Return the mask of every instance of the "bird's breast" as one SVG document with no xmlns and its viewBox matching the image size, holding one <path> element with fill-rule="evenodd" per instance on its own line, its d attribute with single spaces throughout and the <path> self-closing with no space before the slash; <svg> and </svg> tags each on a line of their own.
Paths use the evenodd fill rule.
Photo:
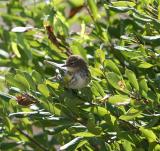
<svg viewBox="0 0 160 151">
<path fill-rule="evenodd" d="M 68 86 L 68 88 L 75 89 L 80 89 L 86 86 L 87 86 L 88 82 L 89 82 L 88 79 L 87 73 L 83 72 L 78 72 L 74 73 L 70 82 Z"/>
</svg>

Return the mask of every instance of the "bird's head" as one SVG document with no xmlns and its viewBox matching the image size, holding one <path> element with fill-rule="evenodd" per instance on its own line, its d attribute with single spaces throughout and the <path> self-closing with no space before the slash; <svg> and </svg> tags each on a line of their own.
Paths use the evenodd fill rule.
<svg viewBox="0 0 160 151">
<path fill-rule="evenodd" d="M 75 71 L 83 69 L 87 69 L 87 65 L 83 58 L 78 55 L 73 55 L 69 56 L 70 57 L 66 60 L 66 64 L 63 66 L 66 66 L 68 70 L 72 72 Z"/>
</svg>

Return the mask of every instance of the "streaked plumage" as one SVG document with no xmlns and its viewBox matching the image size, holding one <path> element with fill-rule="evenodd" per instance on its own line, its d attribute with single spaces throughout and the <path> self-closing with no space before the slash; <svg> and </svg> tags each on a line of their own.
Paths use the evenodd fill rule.
<svg viewBox="0 0 160 151">
<path fill-rule="evenodd" d="M 67 60 L 65 65 L 63 65 L 67 67 L 67 71 L 64 77 L 64 81 L 65 87 L 73 89 L 80 89 L 87 86 L 89 84 L 91 75 L 90 74 L 89 70 L 88 69 L 87 63 L 85 62 L 83 58 L 77 55 L 71 55 Z"/>
</svg>

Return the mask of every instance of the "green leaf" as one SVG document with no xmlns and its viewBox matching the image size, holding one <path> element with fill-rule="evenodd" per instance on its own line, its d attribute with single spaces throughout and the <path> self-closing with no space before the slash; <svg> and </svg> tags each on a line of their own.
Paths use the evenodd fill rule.
<svg viewBox="0 0 160 151">
<path fill-rule="evenodd" d="M 26 23 L 24 22 L 28 19 L 23 17 L 22 16 L 10 14 L 0 13 L 1 16 L 9 20 L 11 21 L 9 22 L 14 21 L 18 21 L 22 23 Z"/>
<path fill-rule="evenodd" d="M 113 11 L 122 13 L 125 12 L 129 12 L 127 11 L 132 10 L 132 8 L 126 7 L 117 7 L 109 5 L 109 8 Z"/>
<path fill-rule="evenodd" d="M 160 144 L 157 144 L 155 141 L 154 143 L 150 143 L 149 149 L 147 150 L 152 151 L 160 151 Z"/>
<path fill-rule="evenodd" d="M 114 2 L 111 2 L 112 5 L 118 7 L 132 7 L 136 5 L 134 2 L 124 1 L 118 1 Z"/>
<path fill-rule="evenodd" d="M 160 39 L 160 35 L 157 35 L 153 36 L 142 36 L 143 38 L 144 39 L 148 41 L 154 42 L 155 41 L 159 41 Z"/>
<path fill-rule="evenodd" d="M 133 109 L 135 108 L 130 108 L 125 115 L 122 115 L 118 118 L 126 121 L 134 120 L 133 119 L 140 116 L 142 112 L 141 110 Z"/>
<path fill-rule="evenodd" d="M 41 74 L 34 70 L 33 69 L 32 76 L 32 77 L 37 84 L 39 84 L 43 83 L 43 79 L 41 75 Z"/>
<path fill-rule="evenodd" d="M 133 71 L 132 71 L 128 69 L 127 68 L 125 72 L 127 77 L 128 77 L 129 81 L 134 88 L 138 91 L 139 91 L 139 87 L 138 82 L 136 76 Z"/>
<path fill-rule="evenodd" d="M 89 132 L 80 132 L 84 134 L 81 135 L 86 135 L 83 137 L 92 137 L 92 135 L 100 135 L 101 131 L 102 133 L 102 128 L 96 125 L 95 118 L 94 114 L 90 113 L 89 113 L 88 117 L 87 128 Z"/>
<path fill-rule="evenodd" d="M 82 56 L 87 62 L 87 56 L 86 58 L 87 54 L 86 52 L 87 52 L 83 47 L 81 43 L 77 41 L 75 41 L 71 44 L 71 48 L 73 53 L 74 54 Z"/>
<path fill-rule="evenodd" d="M 116 74 L 112 72 L 108 72 L 106 75 L 108 81 L 110 85 L 116 89 L 124 92 L 125 93 L 129 93 L 127 89 L 126 88 L 125 82 L 124 81 L 121 77 Z"/>
<path fill-rule="evenodd" d="M 77 137 L 75 138 L 66 144 L 60 147 L 60 150 L 68 150 L 72 148 L 76 148 L 77 145 L 81 142 L 83 138 L 81 137 Z"/>
<path fill-rule="evenodd" d="M 31 89 L 36 90 L 36 85 L 30 74 L 26 72 L 23 72 L 23 74 L 28 82 Z"/>
<path fill-rule="evenodd" d="M 31 116 L 40 118 L 45 117 L 49 117 L 51 114 L 48 112 L 39 111 L 35 111 L 33 112 L 22 112 L 10 113 L 9 116 L 10 117 L 24 118 L 25 117 L 31 117 Z"/>
<path fill-rule="evenodd" d="M 149 89 L 147 83 L 147 79 L 146 81 L 145 77 L 141 76 L 143 77 L 140 77 L 139 82 L 139 86 L 142 92 L 143 91 L 148 92 Z"/>
<path fill-rule="evenodd" d="M 23 84 L 26 90 L 29 90 L 30 88 L 29 84 L 25 77 L 24 76 L 20 74 L 16 74 L 15 77 L 16 80 Z"/>
<path fill-rule="evenodd" d="M 98 18 L 98 11 L 95 0 L 87 0 L 87 2 L 91 11 L 92 14 L 95 20 Z"/>
<path fill-rule="evenodd" d="M 105 59 L 105 51 L 100 49 L 97 49 L 95 52 L 95 57 L 102 65 Z"/>
<path fill-rule="evenodd" d="M 132 52 L 134 50 L 120 46 L 116 46 L 114 47 L 116 50 L 125 51 Z"/>
<path fill-rule="evenodd" d="M 45 130 L 47 133 L 52 135 L 55 134 L 59 133 L 65 129 L 71 126 L 71 124 L 65 124 L 67 125 L 63 125 L 57 126 L 53 128 L 46 128 Z"/>
<path fill-rule="evenodd" d="M 117 73 L 119 75 L 121 75 L 120 71 L 116 64 L 111 60 L 105 60 L 104 62 L 104 66 L 111 71 Z"/>
<path fill-rule="evenodd" d="M 21 57 L 21 53 L 20 55 L 17 45 L 17 43 L 13 42 L 11 42 L 12 49 L 16 56 L 19 58 Z"/>
<path fill-rule="evenodd" d="M 3 100 L 8 102 L 10 99 L 14 99 L 16 98 L 6 93 L 0 92 L 0 98 L 4 99 Z"/>
<path fill-rule="evenodd" d="M 23 145 L 23 142 L 1 142 L 0 145 L 0 149 L 3 150 L 11 150 L 17 146 L 19 145 Z"/>
<path fill-rule="evenodd" d="M 86 144 L 90 144 L 86 141 L 88 140 L 82 140 L 77 146 L 75 150 L 79 150 L 77 149 L 85 145 Z"/>
<path fill-rule="evenodd" d="M 115 88 L 117 89 L 121 89 L 120 88 L 118 84 L 118 82 L 122 79 L 114 73 L 113 72 L 109 72 L 108 74 L 107 72 L 107 76 L 106 74 L 107 79 L 110 84 L 111 85 Z"/>
<path fill-rule="evenodd" d="M 49 80 L 46 80 L 46 84 L 50 86 L 54 89 L 58 89 L 59 87 L 59 83 L 53 82 Z"/>
<path fill-rule="evenodd" d="M 4 116 L 3 121 L 7 130 L 8 131 L 12 131 L 14 129 L 14 125 L 11 120 L 7 117 L 5 117 Z"/>
<path fill-rule="evenodd" d="M 121 140 L 124 151 L 133 151 L 132 145 L 134 144 L 129 141 L 124 139 L 122 140 Z"/>
<path fill-rule="evenodd" d="M 72 134 L 77 137 L 77 136 L 82 137 L 95 137 L 95 134 L 88 132 L 78 132 L 80 133 Z"/>
<path fill-rule="evenodd" d="M 70 1 L 72 4 L 73 5 L 76 7 L 82 6 L 84 4 L 84 0 L 74 1 L 76 0 L 70 0 Z"/>
<path fill-rule="evenodd" d="M 28 84 L 27 83 L 25 83 L 26 82 L 26 79 L 25 79 L 25 82 L 23 83 L 23 79 L 24 79 L 24 77 L 21 78 L 22 82 L 21 81 L 19 81 L 19 79 L 15 79 L 13 74 L 8 74 L 5 76 L 6 81 L 9 85 L 14 86 L 20 88 L 21 90 L 24 90 L 25 92 L 26 88 L 28 88 Z M 25 83 L 25 84 L 24 83 Z M 26 85 L 25 84 L 26 84 Z M 27 86 L 27 87 L 26 87 Z"/>
<path fill-rule="evenodd" d="M 138 67 L 141 68 L 147 69 L 153 67 L 153 65 L 149 63 L 145 62 L 140 62 L 142 63 L 138 64 Z"/>
<path fill-rule="evenodd" d="M 68 26 L 67 22 L 65 18 L 62 14 L 62 13 L 57 11 L 53 21 L 54 27 L 54 31 L 57 36 L 58 34 L 64 37 L 67 37 L 68 35 Z"/>
<path fill-rule="evenodd" d="M 144 127 L 140 127 L 139 129 L 144 137 L 151 143 L 151 142 L 155 142 L 157 139 L 157 137 L 153 131 L 145 128 Z"/>
<path fill-rule="evenodd" d="M 95 89 L 96 87 L 97 92 L 102 96 L 106 96 L 105 95 L 104 91 L 100 84 L 96 81 L 92 81 L 92 84 Z"/>
<path fill-rule="evenodd" d="M 96 76 L 97 77 L 98 76 L 99 77 L 103 76 L 103 74 L 102 70 L 98 69 L 99 68 L 95 68 L 91 66 L 90 65 L 91 74 L 92 76 Z"/>
<path fill-rule="evenodd" d="M 135 21 L 137 21 L 144 24 L 146 23 L 150 23 L 152 20 L 151 19 L 140 16 L 135 13 L 133 13 L 134 22 Z"/>
<path fill-rule="evenodd" d="M 31 48 L 29 44 L 25 38 L 22 34 L 17 34 L 17 43 L 21 48 L 24 52 L 28 59 L 28 60 L 32 60 L 32 57 Z"/>
<path fill-rule="evenodd" d="M 38 85 L 38 89 L 45 97 L 49 97 L 50 95 L 50 93 L 48 87 L 44 84 L 40 84 Z"/>
<path fill-rule="evenodd" d="M 115 96 L 111 96 L 108 101 L 110 103 L 116 105 L 125 105 L 130 103 L 131 102 L 131 98 L 128 97 L 123 95 L 113 95 Z"/>
<path fill-rule="evenodd" d="M 101 117 L 106 116 L 104 115 L 109 114 L 109 110 L 108 112 L 107 109 L 103 107 L 97 106 L 93 107 L 91 108 L 93 109 L 91 109 L 93 113 Z"/>
</svg>

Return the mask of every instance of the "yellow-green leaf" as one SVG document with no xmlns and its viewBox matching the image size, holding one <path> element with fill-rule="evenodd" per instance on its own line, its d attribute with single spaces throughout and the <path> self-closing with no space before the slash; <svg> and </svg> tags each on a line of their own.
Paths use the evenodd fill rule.
<svg viewBox="0 0 160 151">
<path fill-rule="evenodd" d="M 141 62 L 138 66 L 140 68 L 148 69 L 149 68 L 153 67 L 153 65 L 149 63 L 145 62 Z"/>
<path fill-rule="evenodd" d="M 46 85 L 44 84 L 40 84 L 38 85 L 38 89 L 45 97 L 49 97 L 50 93 Z"/>
<path fill-rule="evenodd" d="M 75 135 L 73 136 L 86 137 L 94 137 L 96 136 L 92 133 L 88 132 L 80 132 L 72 135 Z"/>
<path fill-rule="evenodd" d="M 29 90 L 30 88 L 29 84 L 25 77 L 24 76 L 20 74 L 16 74 L 15 77 L 15 79 L 21 83 L 25 86 L 25 88 Z"/>
<path fill-rule="evenodd" d="M 109 102 L 112 104 L 117 105 L 125 105 L 130 103 L 131 100 L 132 99 L 124 95 L 113 95 L 115 96 L 111 96 L 108 101 Z"/>
<path fill-rule="evenodd" d="M 104 66 L 111 71 L 112 71 L 118 74 L 119 75 L 121 75 L 120 71 L 116 64 L 111 60 L 105 60 L 104 62 Z"/>
<path fill-rule="evenodd" d="M 111 2 L 113 6 L 120 7 L 132 7 L 136 5 L 134 2 L 124 1 L 118 1 L 114 2 Z"/>
<path fill-rule="evenodd" d="M 126 121 L 128 121 L 140 116 L 142 112 L 142 111 L 132 108 L 131 107 L 125 115 L 122 115 L 118 118 Z"/>
<path fill-rule="evenodd" d="M 17 45 L 17 43 L 13 42 L 11 42 L 12 49 L 16 56 L 19 58 L 21 57 L 21 53 L 20 55 Z"/>
<path fill-rule="evenodd" d="M 153 131 L 145 128 L 144 127 L 140 127 L 139 129 L 144 137 L 150 142 L 153 142 L 157 140 L 157 137 Z"/>
<path fill-rule="evenodd" d="M 93 14 L 94 19 L 96 20 L 98 17 L 98 11 L 95 0 L 87 0 L 88 4 L 92 14 Z"/>
<path fill-rule="evenodd" d="M 125 72 L 127 77 L 128 77 L 129 81 L 134 88 L 138 91 L 139 91 L 139 87 L 138 82 L 136 76 L 134 72 L 128 69 L 127 68 Z"/>
</svg>

